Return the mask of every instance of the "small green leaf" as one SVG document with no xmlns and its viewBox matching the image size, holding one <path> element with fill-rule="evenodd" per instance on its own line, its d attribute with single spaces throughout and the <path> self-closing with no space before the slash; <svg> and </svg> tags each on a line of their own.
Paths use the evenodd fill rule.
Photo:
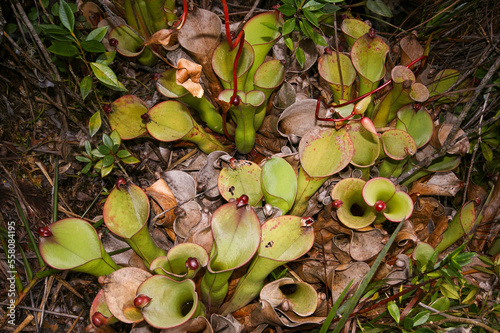
<svg viewBox="0 0 500 333">
<path fill-rule="evenodd" d="M 90 63 L 90 64 L 93 71 L 99 81 L 108 87 L 115 90 L 120 91 L 126 91 L 126 88 L 118 81 L 116 76 L 112 69 L 105 65 L 94 62 Z"/>
<path fill-rule="evenodd" d="M 67 35 L 68 33 L 68 31 L 62 27 L 58 25 L 50 24 L 40 24 L 40 27 L 45 34 L 52 35 Z"/>
<path fill-rule="evenodd" d="M 92 162 L 90 161 L 92 160 L 87 157 L 80 155 L 78 155 L 74 158 L 77 158 L 75 159 L 81 162 L 86 162 L 84 163 Z"/>
<path fill-rule="evenodd" d="M 455 257 L 454 260 L 460 267 L 463 267 L 472 262 L 472 260 L 476 255 L 476 253 L 472 252 L 465 252 L 467 253 L 462 253 Z"/>
<path fill-rule="evenodd" d="M 100 171 L 101 175 L 101 177 L 104 177 L 108 175 L 112 170 L 114 166 L 114 164 L 111 165 L 107 167 L 102 167 Z"/>
<path fill-rule="evenodd" d="M 314 14 L 311 11 L 304 9 L 303 12 L 304 15 L 308 21 L 312 24 L 317 27 L 319 27 L 318 20 Z"/>
<path fill-rule="evenodd" d="M 481 150 L 486 161 L 490 162 L 493 161 L 493 149 L 486 144 L 482 142 L 480 143 L 481 149 Z"/>
<path fill-rule="evenodd" d="M 110 137 L 113 141 L 114 144 L 120 146 L 121 144 L 121 138 L 119 132 L 115 130 L 113 130 L 110 135 Z"/>
<path fill-rule="evenodd" d="M 47 50 L 57 55 L 69 57 L 73 57 L 79 54 L 78 50 L 75 46 L 68 42 L 52 41 L 52 45 L 51 46 L 47 48 Z"/>
<path fill-rule="evenodd" d="M 71 8 L 64 0 L 60 0 L 59 7 L 59 17 L 63 26 L 71 32 L 73 33 L 75 20 L 73 12 Z"/>
<path fill-rule="evenodd" d="M 91 145 L 89 141 L 87 139 L 84 144 L 86 152 L 88 156 L 92 156 L 91 149 Z"/>
<path fill-rule="evenodd" d="M 392 301 L 390 302 L 389 302 L 387 307 L 390 314 L 395 321 L 399 324 L 400 320 L 400 312 L 399 307 L 394 303 L 396 302 Z"/>
<path fill-rule="evenodd" d="M 296 58 L 300 66 L 303 68 L 305 61 L 305 55 L 303 50 L 299 47 L 297 47 L 296 52 Z"/>
<path fill-rule="evenodd" d="M 102 121 L 100 111 L 98 111 L 90 118 L 89 123 L 89 129 L 90 135 L 91 137 L 97 133 L 97 132 L 100 128 L 102 124 Z"/>
<path fill-rule="evenodd" d="M 268 22 L 261 22 L 262 25 L 270 29 L 275 31 L 279 31 L 279 27 L 278 27 L 275 25 Z"/>
<path fill-rule="evenodd" d="M 318 10 L 324 7 L 325 5 L 325 4 L 312 0 L 309 1 L 303 5 L 302 10 L 306 9 L 311 12 L 314 11 Z"/>
<path fill-rule="evenodd" d="M 111 150 L 110 149 L 110 148 L 104 145 L 99 145 L 97 148 L 99 152 L 105 156 L 109 154 Z"/>
<path fill-rule="evenodd" d="M 117 157 L 121 159 L 131 156 L 131 154 L 126 150 L 119 150 L 116 154 Z"/>
<path fill-rule="evenodd" d="M 326 15 L 327 14 L 332 14 L 340 10 L 342 8 L 336 5 L 331 4 L 327 4 L 322 10 L 322 13 Z"/>
<path fill-rule="evenodd" d="M 51 11 L 52 15 L 56 16 L 57 18 L 59 15 L 59 10 L 60 8 L 59 3 L 54 3 L 51 8 Z"/>
<path fill-rule="evenodd" d="M 283 5 L 278 8 L 278 10 L 286 16 L 293 16 L 296 12 L 298 10 L 294 7 L 290 5 Z"/>
<path fill-rule="evenodd" d="M 479 258 L 477 259 L 479 259 L 484 263 L 488 265 L 494 266 L 494 262 L 488 257 L 481 255 L 477 257 Z"/>
<path fill-rule="evenodd" d="M 415 327 L 426 323 L 430 316 L 430 311 L 423 311 L 419 313 L 412 319 L 414 320 L 413 327 Z"/>
<path fill-rule="evenodd" d="M 295 18 L 291 18 L 287 20 L 286 20 L 283 25 L 282 32 L 283 35 L 286 35 L 290 33 L 294 30 L 295 26 Z"/>
<path fill-rule="evenodd" d="M 405 330 L 409 331 L 413 328 L 414 324 L 414 319 L 410 317 L 406 317 L 403 321 L 403 326 Z"/>
<path fill-rule="evenodd" d="M 284 37 L 284 41 L 286 45 L 290 51 L 293 51 L 293 42 L 291 38 L 287 36 L 288 37 Z"/>
<path fill-rule="evenodd" d="M 386 17 L 392 17 L 393 15 L 391 11 L 387 6 L 382 0 L 367 0 L 367 1 L 366 5 L 369 10 L 379 15 Z"/>
<path fill-rule="evenodd" d="M 102 26 L 104 27 L 97 28 L 90 32 L 87 36 L 85 40 L 88 41 L 94 40 L 95 41 L 101 42 L 108 30 L 109 26 Z"/>
<path fill-rule="evenodd" d="M 314 30 L 313 31 L 312 39 L 315 44 L 323 46 L 327 46 L 327 45 L 324 39 L 319 33 Z"/>
<path fill-rule="evenodd" d="M 88 173 L 90 170 L 92 166 L 92 163 L 87 163 L 89 164 L 86 164 L 84 168 L 83 168 L 81 172 L 84 174 Z"/>
<path fill-rule="evenodd" d="M 108 147 L 109 149 L 113 149 L 112 148 L 114 144 L 113 140 L 106 134 L 103 134 L 103 141 L 104 145 Z"/>
<path fill-rule="evenodd" d="M 82 97 L 83 100 L 85 100 L 87 96 L 88 96 L 92 89 L 92 80 L 91 76 L 88 75 L 81 80 L 80 85 L 80 93 Z"/>
<path fill-rule="evenodd" d="M 119 149 L 119 145 L 115 144 L 114 144 L 111 150 L 112 150 L 112 153 L 115 154 L 117 153 Z"/>
<path fill-rule="evenodd" d="M 103 158 L 102 163 L 102 167 L 105 168 L 109 167 L 110 166 L 114 163 L 114 157 L 111 155 L 107 155 Z"/>
<path fill-rule="evenodd" d="M 108 51 L 110 52 L 106 52 L 100 55 L 96 60 L 97 63 L 100 64 L 108 66 L 111 64 L 115 57 L 116 53 L 116 51 Z"/>
<path fill-rule="evenodd" d="M 462 301 L 462 304 L 467 304 L 469 305 L 473 303 L 476 299 L 476 297 L 475 297 L 478 291 L 478 289 L 477 287 L 473 287 L 467 295 Z"/>
<path fill-rule="evenodd" d="M 100 160 L 94 165 L 94 169 L 100 171 L 102 168 L 102 160 Z"/>
<path fill-rule="evenodd" d="M 459 295 L 457 291 L 454 286 L 447 283 L 442 283 L 440 287 L 440 290 L 443 295 L 449 298 L 454 299 L 459 299 Z"/>
<path fill-rule="evenodd" d="M 123 162 L 127 164 L 133 164 L 138 163 L 141 161 L 139 160 L 133 156 L 131 156 L 121 159 L 122 161 Z"/>
<path fill-rule="evenodd" d="M 88 52 L 98 53 L 105 52 L 106 50 L 104 46 L 101 42 L 95 40 L 92 40 L 88 41 L 81 41 L 81 43 L 80 43 L 83 49 Z"/>
</svg>

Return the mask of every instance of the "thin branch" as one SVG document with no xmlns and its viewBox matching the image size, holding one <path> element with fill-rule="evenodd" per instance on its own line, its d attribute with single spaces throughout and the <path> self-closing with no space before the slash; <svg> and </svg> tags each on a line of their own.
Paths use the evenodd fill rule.
<svg viewBox="0 0 500 333">
<path fill-rule="evenodd" d="M 465 182 L 465 185 L 463 193 L 462 204 L 465 204 L 467 197 L 467 193 L 471 176 L 473 168 L 474 161 L 479 147 L 481 142 L 481 135 L 482 127 L 483 113 L 487 106 L 491 90 L 491 88 L 489 88 L 482 108 L 481 109 L 481 114 L 479 122 L 479 136 L 476 144 L 473 150 L 471 161 L 467 175 L 467 178 Z"/>
</svg>

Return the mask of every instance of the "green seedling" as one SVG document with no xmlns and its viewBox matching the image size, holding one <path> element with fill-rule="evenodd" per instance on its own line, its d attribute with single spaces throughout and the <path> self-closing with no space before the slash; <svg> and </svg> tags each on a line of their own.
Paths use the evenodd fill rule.
<svg viewBox="0 0 500 333">
<path fill-rule="evenodd" d="M 111 172 L 117 165 L 121 167 L 120 162 L 127 164 L 133 164 L 141 162 L 129 153 L 131 152 L 124 149 L 120 149 L 121 143 L 121 137 L 115 129 L 109 136 L 103 133 L 102 142 L 96 149 L 91 149 L 91 145 L 89 141 L 85 141 L 85 152 L 81 155 L 77 155 L 76 158 L 79 162 L 87 163 L 81 172 L 86 175 L 90 171 L 92 167 L 99 172 L 100 176 L 104 177 L 110 174 Z"/>
</svg>

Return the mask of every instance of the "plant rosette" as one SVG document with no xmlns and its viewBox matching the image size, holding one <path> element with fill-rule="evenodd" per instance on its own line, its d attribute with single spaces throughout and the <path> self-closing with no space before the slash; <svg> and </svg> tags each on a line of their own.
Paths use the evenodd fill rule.
<svg viewBox="0 0 500 333">
<path fill-rule="evenodd" d="M 377 212 L 382 214 L 388 220 L 394 222 L 399 222 L 410 217 L 413 211 L 413 201 L 407 193 L 401 191 L 397 191 L 395 186 L 388 178 L 378 177 L 370 180 L 363 186 L 362 195 L 364 200 L 367 205 L 374 208 Z"/>
</svg>

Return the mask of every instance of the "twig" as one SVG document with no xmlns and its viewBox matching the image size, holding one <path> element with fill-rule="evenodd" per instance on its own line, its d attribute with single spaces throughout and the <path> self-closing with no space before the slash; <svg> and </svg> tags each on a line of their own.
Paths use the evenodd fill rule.
<svg viewBox="0 0 500 333">
<path fill-rule="evenodd" d="M 47 310 L 45 310 L 45 313 L 51 315 L 59 316 L 64 317 L 75 319 L 84 320 L 84 318 L 74 315 L 63 313 Z M 32 307 L 18 305 L 16 308 L 26 310 L 37 312 L 41 312 L 42 310 Z M 5 306 L 9 305 L 11 303 L 0 303 L 0 305 Z"/>
<path fill-rule="evenodd" d="M 454 317 L 450 318 L 446 318 L 432 323 L 435 325 L 439 326 L 445 323 L 451 323 L 449 322 L 457 323 L 461 323 L 475 326 L 480 327 L 489 332 L 496 333 L 500 333 L 500 332 L 492 328 L 487 325 L 475 320 L 467 318 Z"/>
<path fill-rule="evenodd" d="M 491 90 L 491 88 L 489 88 L 482 108 L 481 115 L 479 121 L 479 136 L 476 144 L 473 150 L 472 156 L 471 159 L 471 164 L 470 164 L 465 183 L 464 191 L 463 192 L 462 205 L 466 203 L 465 202 L 467 198 L 467 192 L 473 168 L 474 161 L 480 144 L 481 143 L 481 139 L 482 123 L 484 112 L 488 103 L 489 98 Z"/>
<path fill-rule="evenodd" d="M 255 0 L 253 5 L 252 7 L 245 16 L 243 20 L 241 21 L 236 30 L 236 35 L 241 30 L 243 26 L 253 15 L 260 1 L 261 0 Z"/>
<path fill-rule="evenodd" d="M 212 187 L 205 190 L 206 191 L 201 192 L 194 196 L 181 202 L 179 202 L 175 205 L 166 210 L 163 211 L 157 215 L 153 217 L 152 222 L 154 223 L 160 218 L 164 216 L 164 215 L 177 207 L 179 207 L 203 195 L 207 192 L 217 187 L 219 185 L 216 185 Z"/>
</svg>

